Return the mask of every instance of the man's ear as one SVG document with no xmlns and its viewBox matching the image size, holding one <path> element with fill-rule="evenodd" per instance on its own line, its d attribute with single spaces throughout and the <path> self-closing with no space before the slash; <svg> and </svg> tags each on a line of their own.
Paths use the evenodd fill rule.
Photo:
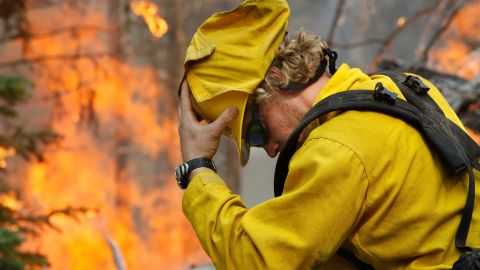
<svg viewBox="0 0 480 270">
<path fill-rule="evenodd" d="M 287 82 L 287 79 L 283 72 L 278 68 L 273 66 L 271 66 L 268 71 L 267 74 L 268 77 L 270 81 L 274 81 L 275 83 L 275 85 L 279 85 L 283 84 Z"/>
</svg>

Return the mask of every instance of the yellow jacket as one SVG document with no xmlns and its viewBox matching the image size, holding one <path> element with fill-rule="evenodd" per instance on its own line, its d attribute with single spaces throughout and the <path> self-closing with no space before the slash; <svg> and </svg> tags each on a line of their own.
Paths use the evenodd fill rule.
<svg viewBox="0 0 480 270">
<path fill-rule="evenodd" d="M 283 195 L 248 209 L 239 196 L 232 193 L 219 176 L 211 171 L 202 172 L 193 178 L 184 195 L 183 210 L 192 224 L 203 247 L 218 269 L 349 269 L 347 264 L 333 255 L 341 245 L 357 254 L 360 259 L 373 265 L 377 269 L 449 269 L 459 255 L 454 243 L 454 239 L 466 198 L 467 180 L 466 174 L 457 179 L 448 176 L 436 155 L 431 152 L 418 132 L 403 121 L 383 114 L 372 112 L 347 111 L 312 129 L 307 139 L 291 159 Z M 387 88 L 396 92 L 403 98 L 395 84 L 386 76 L 368 76 L 358 69 L 351 69 L 344 63 L 319 94 L 317 102 L 332 94 L 346 90 L 363 90 L 374 89 L 375 84 L 380 81 Z M 480 227 L 479 188 L 477 188 L 475 208 L 467 243 L 472 246 L 480 247 Z M 423 81 L 432 89 L 428 92 L 444 111 L 448 118 L 461 126 L 460 121 L 436 88 L 428 82 Z"/>
</svg>

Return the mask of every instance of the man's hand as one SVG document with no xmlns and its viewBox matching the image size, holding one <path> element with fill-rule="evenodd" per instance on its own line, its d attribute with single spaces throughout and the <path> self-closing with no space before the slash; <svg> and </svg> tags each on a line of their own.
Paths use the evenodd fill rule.
<svg viewBox="0 0 480 270">
<path fill-rule="evenodd" d="M 226 110 L 213 122 L 209 124 L 200 123 L 197 119 L 191 107 L 190 90 L 186 81 L 186 79 L 182 84 L 179 111 L 179 126 L 178 130 L 180 135 L 180 140 L 182 156 L 184 161 L 203 156 L 210 158 L 213 158 L 218 148 L 221 136 L 227 124 L 234 120 L 238 114 L 238 110 L 234 108 L 230 108 Z"/>
</svg>

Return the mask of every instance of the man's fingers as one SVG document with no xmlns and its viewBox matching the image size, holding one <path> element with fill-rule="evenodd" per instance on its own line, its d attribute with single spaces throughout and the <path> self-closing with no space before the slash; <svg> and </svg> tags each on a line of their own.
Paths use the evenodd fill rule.
<svg viewBox="0 0 480 270">
<path fill-rule="evenodd" d="M 237 117 L 239 112 L 238 109 L 234 108 L 229 108 L 222 113 L 211 125 L 214 129 L 214 133 L 218 133 L 218 135 L 221 135 L 226 126 L 230 123 Z"/>
<path fill-rule="evenodd" d="M 182 112 L 180 103 L 177 107 L 178 113 L 178 120 L 180 121 L 182 118 Z"/>
<path fill-rule="evenodd" d="M 196 120 L 196 118 L 194 112 L 193 113 L 190 97 L 190 91 L 188 85 L 188 84 L 185 79 L 185 82 L 184 80 L 181 87 L 180 106 L 181 117 L 183 117 L 184 116 L 190 120 Z"/>
</svg>

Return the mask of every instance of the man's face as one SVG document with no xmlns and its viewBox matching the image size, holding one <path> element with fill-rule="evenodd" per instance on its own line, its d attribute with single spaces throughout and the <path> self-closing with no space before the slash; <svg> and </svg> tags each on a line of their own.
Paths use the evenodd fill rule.
<svg viewBox="0 0 480 270">
<path fill-rule="evenodd" d="M 274 157 L 279 153 L 286 142 L 290 134 L 297 125 L 305 112 L 302 112 L 296 104 L 296 100 L 291 98 L 288 96 L 276 95 L 275 97 L 260 104 L 258 112 L 260 121 L 268 132 L 268 141 L 262 146 L 270 157 Z M 248 109 L 245 117 L 246 119 L 247 132 L 248 132 L 248 128 L 253 118 L 253 109 L 251 105 Z"/>
</svg>

